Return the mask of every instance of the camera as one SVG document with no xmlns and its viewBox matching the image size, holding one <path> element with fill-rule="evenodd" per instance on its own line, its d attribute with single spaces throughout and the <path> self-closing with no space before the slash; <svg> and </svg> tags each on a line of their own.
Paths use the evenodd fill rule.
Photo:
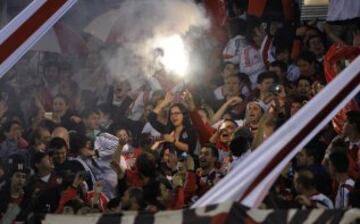
<svg viewBox="0 0 360 224">
<path fill-rule="evenodd" d="M 278 96 L 281 92 L 281 85 L 279 84 L 274 84 L 269 87 L 269 93 L 270 91 L 273 95 Z"/>
</svg>

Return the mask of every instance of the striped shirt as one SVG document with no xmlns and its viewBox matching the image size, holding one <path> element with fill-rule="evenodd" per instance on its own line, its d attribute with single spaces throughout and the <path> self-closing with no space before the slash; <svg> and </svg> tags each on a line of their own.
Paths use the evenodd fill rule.
<svg viewBox="0 0 360 224">
<path fill-rule="evenodd" d="M 335 200 L 335 208 L 339 209 L 340 208 L 347 208 L 349 199 L 348 201 L 349 194 L 352 189 L 353 188 L 355 183 L 353 179 L 349 178 L 345 181 L 345 182 L 339 185 L 338 188 Z"/>
</svg>

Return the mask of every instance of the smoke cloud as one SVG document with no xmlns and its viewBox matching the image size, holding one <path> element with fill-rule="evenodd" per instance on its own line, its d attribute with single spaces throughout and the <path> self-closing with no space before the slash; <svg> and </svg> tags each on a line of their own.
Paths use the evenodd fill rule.
<svg viewBox="0 0 360 224">
<path fill-rule="evenodd" d="M 162 38 L 167 38 L 175 36 L 179 36 L 185 43 L 187 56 L 190 55 L 189 45 L 205 31 L 209 26 L 209 21 L 205 15 L 205 10 L 200 6 L 189 0 L 126 0 L 117 11 L 116 15 L 118 16 L 117 21 L 113 27 L 119 35 L 116 37 L 121 47 L 117 49 L 116 53 L 106 60 L 109 70 L 113 77 L 122 80 L 127 79 L 132 86 L 133 91 L 145 83 L 147 77 L 153 75 L 155 71 L 161 67 L 158 57 L 162 53 L 156 50 Z"/>
</svg>

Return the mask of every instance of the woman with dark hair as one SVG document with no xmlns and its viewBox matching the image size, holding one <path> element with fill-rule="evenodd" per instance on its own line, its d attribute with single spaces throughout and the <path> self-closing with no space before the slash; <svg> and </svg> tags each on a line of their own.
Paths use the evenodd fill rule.
<svg viewBox="0 0 360 224">
<path fill-rule="evenodd" d="M 170 106 L 168 117 L 168 121 L 166 125 L 164 125 L 157 120 L 157 115 L 169 105 L 173 100 L 174 96 L 167 92 L 165 99 L 161 103 L 157 105 L 154 109 L 148 116 L 148 120 L 154 128 L 158 131 L 163 134 L 164 148 L 168 148 L 176 151 L 178 156 L 185 152 L 186 153 L 193 154 L 196 146 L 197 141 L 197 137 L 191 123 L 191 120 L 188 112 L 184 105 L 180 103 L 176 103 Z"/>
<path fill-rule="evenodd" d="M 81 118 L 70 107 L 69 100 L 66 96 L 62 95 L 56 95 L 53 101 L 53 105 L 52 112 L 50 113 L 45 113 L 45 118 L 55 123 L 55 124 L 59 124 L 69 130 L 74 130 L 80 133 L 85 133 L 85 127 L 83 123 Z"/>
</svg>

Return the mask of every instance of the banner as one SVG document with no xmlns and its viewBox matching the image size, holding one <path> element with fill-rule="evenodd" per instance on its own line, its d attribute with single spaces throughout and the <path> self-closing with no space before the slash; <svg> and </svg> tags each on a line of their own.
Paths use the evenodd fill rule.
<svg viewBox="0 0 360 224">
<path fill-rule="evenodd" d="M 78 0 L 35 0 L 28 5 L 25 9 L 5 26 L 0 32 L 0 78 L 32 47 L 76 2 Z"/>
<path fill-rule="evenodd" d="M 68 215 L 47 215 L 42 222 L 44 224 L 61 224 L 65 223 L 80 224 L 141 224 L 210 224 L 227 224 L 234 223 L 238 224 L 242 223 L 246 224 L 265 223 L 340 223 L 345 224 L 350 223 L 360 219 L 360 209 L 340 210 L 324 210 L 320 209 L 306 210 L 298 210 L 294 209 L 284 210 L 268 210 L 248 209 L 236 203 L 224 203 L 222 204 L 214 205 L 201 208 L 159 212 L 155 214 L 124 213 L 123 215 L 115 214 L 111 215 L 93 214 L 84 216 Z"/>
<path fill-rule="evenodd" d="M 356 59 L 317 95 L 271 136 L 219 182 L 192 206 L 199 207 L 220 203 L 231 200 L 238 200 L 243 204 L 250 207 L 255 208 L 260 204 L 268 192 L 274 182 L 290 160 L 334 117 L 336 113 L 342 109 L 360 90 L 360 56 Z"/>
</svg>

